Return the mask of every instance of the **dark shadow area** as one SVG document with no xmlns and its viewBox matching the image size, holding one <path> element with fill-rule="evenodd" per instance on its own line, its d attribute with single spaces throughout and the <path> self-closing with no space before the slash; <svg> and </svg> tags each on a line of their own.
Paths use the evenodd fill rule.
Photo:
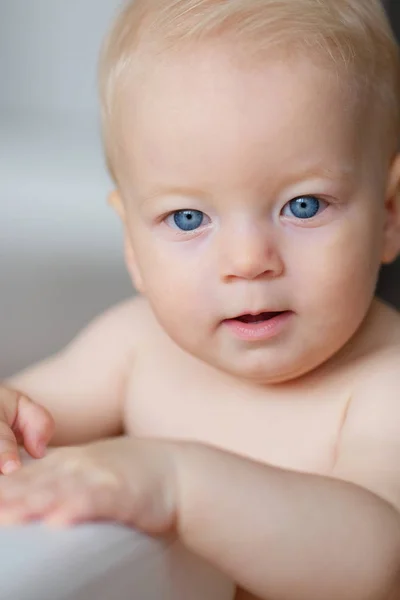
<svg viewBox="0 0 400 600">
<path fill-rule="evenodd" d="M 390 0 L 385 4 L 387 4 L 387 8 L 390 19 L 396 35 L 398 40 L 400 40 L 400 4 L 399 0 Z"/>
<path fill-rule="evenodd" d="M 378 295 L 385 300 L 393 305 L 400 311 L 400 262 L 398 259 L 395 264 L 383 268 L 381 274 L 378 287 Z"/>
<path fill-rule="evenodd" d="M 379 295 L 396 306 L 400 311 L 400 258 L 394 264 L 382 269 L 378 290 Z M 400 0 L 388 0 L 385 4 L 394 30 L 398 40 L 400 41 Z"/>
</svg>

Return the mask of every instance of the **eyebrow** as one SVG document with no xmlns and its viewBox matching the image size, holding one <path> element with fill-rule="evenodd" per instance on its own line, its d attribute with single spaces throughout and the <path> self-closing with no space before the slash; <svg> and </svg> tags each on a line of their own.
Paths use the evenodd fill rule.
<svg viewBox="0 0 400 600">
<path fill-rule="evenodd" d="M 298 171 L 294 172 L 284 179 L 289 180 L 291 184 L 314 179 L 328 179 L 332 181 L 341 180 L 350 181 L 354 175 L 354 168 L 349 166 L 343 166 L 336 168 L 322 167 L 319 165 L 315 165 L 306 168 L 302 171 Z"/>
<path fill-rule="evenodd" d="M 295 171 L 288 175 L 282 175 L 282 179 L 286 187 L 309 180 L 316 179 L 328 179 L 332 181 L 341 180 L 350 181 L 354 175 L 354 168 L 346 166 L 337 169 L 331 168 L 322 168 L 318 165 L 305 168 L 303 171 Z M 150 192 L 145 194 L 140 197 L 141 202 L 150 202 L 155 200 L 162 196 L 173 196 L 190 198 L 207 199 L 211 195 L 198 187 L 194 187 L 174 185 L 169 186 L 160 184 L 155 186 Z"/>
<path fill-rule="evenodd" d="M 161 196 L 166 196 L 193 197 L 204 199 L 210 195 L 200 188 L 193 188 L 188 186 L 162 185 L 156 185 L 150 192 L 145 194 L 141 196 L 141 201 L 144 202 L 152 201 L 157 199 Z"/>
</svg>

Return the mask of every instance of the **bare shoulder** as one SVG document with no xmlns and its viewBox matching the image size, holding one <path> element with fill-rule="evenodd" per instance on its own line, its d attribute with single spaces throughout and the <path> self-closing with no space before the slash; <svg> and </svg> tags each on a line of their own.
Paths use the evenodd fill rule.
<svg viewBox="0 0 400 600">
<path fill-rule="evenodd" d="M 119 433 L 122 429 L 122 417 L 126 382 L 133 367 L 150 314 L 146 301 L 138 297 L 134 297 L 109 309 L 95 318 L 61 351 L 38 364 L 31 366 L 10 378 L 7 382 L 10 387 L 18 390 L 44 406 L 52 413 L 56 423 L 56 434 L 54 440 L 55 445 L 67 445 L 73 443 L 79 443 Z"/>
<path fill-rule="evenodd" d="M 101 337 L 111 335 L 113 339 L 119 337 L 122 342 L 128 342 L 140 332 L 140 326 L 143 321 L 143 316 L 148 310 L 146 300 L 139 296 L 135 296 L 119 303 L 111 307 L 93 319 L 80 333 L 74 341 L 89 335 L 95 334 Z"/>
<path fill-rule="evenodd" d="M 92 356 L 101 355 L 111 355 L 115 357 L 134 353 L 136 348 L 140 343 L 152 320 L 151 311 L 146 300 L 139 296 L 134 296 L 111 307 L 93 319 L 71 342 L 62 352 L 64 356 L 90 353 Z"/>
<path fill-rule="evenodd" d="M 362 485 L 393 504 L 400 510 L 400 316 L 398 312 L 384 305 L 378 304 L 374 323 L 368 336 L 359 359 L 352 394 L 348 401 L 347 411 L 344 416 L 338 451 L 338 458 L 334 468 L 334 475 Z"/>
<path fill-rule="evenodd" d="M 357 380 L 355 388 L 355 396 L 360 398 L 361 406 L 367 406 L 370 402 L 361 401 L 361 398 L 369 398 L 373 403 L 375 398 L 379 398 L 381 402 L 385 397 L 390 404 L 393 394 L 395 398 L 400 389 L 400 313 L 393 308 L 378 301 L 375 306 L 375 312 L 370 326 L 361 346 L 359 365 L 357 372 Z"/>
</svg>

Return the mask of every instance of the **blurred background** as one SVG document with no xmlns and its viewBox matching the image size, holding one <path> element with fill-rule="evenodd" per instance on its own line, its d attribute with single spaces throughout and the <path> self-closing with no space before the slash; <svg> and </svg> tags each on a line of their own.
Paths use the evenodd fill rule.
<svg viewBox="0 0 400 600">
<path fill-rule="evenodd" d="M 112 188 L 103 160 L 99 134 L 96 80 L 97 59 L 101 41 L 121 0 L 0 0 L 0 306 L 0 378 L 13 372 L 60 349 L 95 315 L 133 292 L 123 265 L 121 227 L 105 201 Z M 383 272 L 381 287 L 384 296 L 400 307 L 400 264 Z M 398 32 L 400 27 L 400 0 L 392 0 L 387 7 Z"/>
<path fill-rule="evenodd" d="M 133 292 L 123 265 L 120 223 L 106 203 L 112 187 L 104 166 L 99 133 L 96 70 L 101 41 L 121 0 L 0 0 L 0 332 L 0 378 L 59 349 L 97 313 Z"/>
</svg>

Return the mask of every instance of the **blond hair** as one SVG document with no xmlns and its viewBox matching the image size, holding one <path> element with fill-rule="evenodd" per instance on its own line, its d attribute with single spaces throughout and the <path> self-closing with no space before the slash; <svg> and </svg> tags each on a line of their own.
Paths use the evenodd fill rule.
<svg viewBox="0 0 400 600">
<path fill-rule="evenodd" d="M 374 98 L 385 108 L 384 133 L 392 145 L 397 144 L 400 130 L 400 81 L 398 48 L 380 0 L 131 0 L 123 6 L 103 47 L 100 62 L 100 91 L 103 137 L 108 167 L 113 178 L 117 182 L 118 142 L 114 127 L 117 113 L 117 101 L 123 85 L 131 75 L 135 58 L 140 59 L 140 54 L 166 52 L 203 41 L 225 38 L 234 42 L 234 48 L 241 48 L 251 59 L 261 58 L 274 49 L 281 52 L 301 52 L 331 61 L 335 68 L 351 74 L 352 81 L 363 97 Z"/>
</svg>

